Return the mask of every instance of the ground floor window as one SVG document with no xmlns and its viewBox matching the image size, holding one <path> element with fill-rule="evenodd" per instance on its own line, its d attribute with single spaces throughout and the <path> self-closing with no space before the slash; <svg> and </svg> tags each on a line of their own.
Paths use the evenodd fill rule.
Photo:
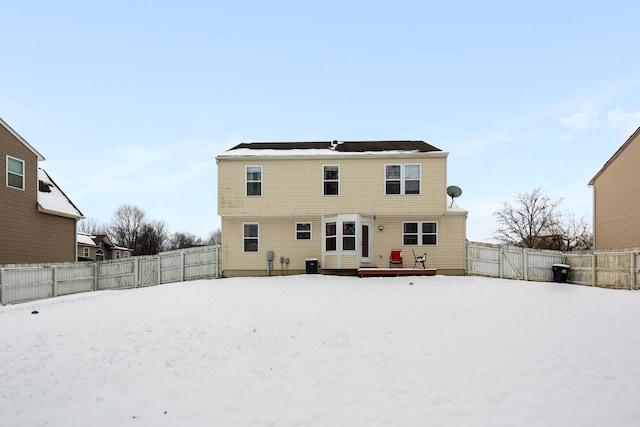
<svg viewBox="0 0 640 427">
<path fill-rule="evenodd" d="M 295 224 L 296 236 L 296 240 L 311 240 L 311 233 L 312 227 L 311 222 L 298 222 Z"/>
<path fill-rule="evenodd" d="M 104 253 L 102 249 L 97 249 L 96 252 L 96 261 L 100 261 L 104 260 Z"/>
<path fill-rule="evenodd" d="M 356 225 L 355 221 L 344 221 L 342 229 L 343 238 L 342 239 L 343 243 L 342 250 L 356 250 Z"/>
<path fill-rule="evenodd" d="M 259 252 L 259 223 L 243 223 L 243 252 Z"/>
<path fill-rule="evenodd" d="M 325 236 L 326 234 L 325 241 L 325 251 L 337 251 L 337 231 L 336 222 L 327 222 L 326 225 Z"/>
<path fill-rule="evenodd" d="M 424 221 L 422 222 L 403 222 L 403 244 L 408 246 L 415 245 L 437 245 L 438 239 L 437 222 L 433 221 Z"/>
</svg>

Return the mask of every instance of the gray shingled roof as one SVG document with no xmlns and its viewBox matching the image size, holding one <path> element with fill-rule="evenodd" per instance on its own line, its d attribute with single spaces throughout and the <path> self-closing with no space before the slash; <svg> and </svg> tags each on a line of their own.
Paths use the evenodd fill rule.
<svg viewBox="0 0 640 427">
<path fill-rule="evenodd" d="M 343 141 L 311 142 L 264 142 L 242 143 L 237 145 L 228 151 L 239 149 L 272 150 L 326 149 L 331 149 L 332 146 L 336 152 L 342 152 L 346 153 L 353 152 L 396 151 L 413 151 L 422 152 L 443 151 L 423 141 L 415 141 L 406 140 L 402 141 Z"/>
</svg>

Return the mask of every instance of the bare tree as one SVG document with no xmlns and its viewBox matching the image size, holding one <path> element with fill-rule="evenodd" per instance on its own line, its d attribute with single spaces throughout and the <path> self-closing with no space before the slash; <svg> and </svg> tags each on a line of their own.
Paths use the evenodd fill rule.
<svg viewBox="0 0 640 427">
<path fill-rule="evenodd" d="M 160 220 L 156 220 L 146 223 L 141 227 L 137 242 L 137 246 L 135 248 L 136 255 L 149 255 L 156 254 L 161 251 L 165 246 L 167 241 L 168 235 L 167 227 L 165 222 Z"/>
<path fill-rule="evenodd" d="M 205 244 L 210 245 L 218 245 L 222 243 L 222 233 L 220 228 L 219 228 L 211 232 L 210 232 L 210 233 L 206 241 L 205 240 Z"/>
<path fill-rule="evenodd" d="M 186 232 L 174 232 L 168 239 L 166 248 L 169 250 L 173 250 L 198 246 L 205 244 L 205 242 L 199 237 L 194 234 Z"/>
<path fill-rule="evenodd" d="M 121 205 L 113 214 L 112 222 L 109 228 L 110 236 L 116 241 L 118 245 L 133 249 L 136 255 L 141 255 L 138 251 L 139 247 L 139 241 L 143 226 L 147 223 L 145 212 L 139 207 L 132 205 Z"/>
<path fill-rule="evenodd" d="M 562 245 L 560 249 L 564 251 L 585 250 L 589 250 L 593 248 L 593 235 L 591 230 L 591 226 L 584 217 L 578 221 L 576 219 L 574 215 L 566 215 L 564 220 L 558 233 L 562 236 Z"/>
<path fill-rule="evenodd" d="M 563 198 L 554 199 L 545 194 L 542 189 L 538 188 L 529 193 L 518 194 L 517 203 L 514 207 L 506 201 L 502 209 L 495 213 L 499 227 L 494 236 L 498 240 L 503 243 L 530 248 L 559 250 L 566 251 L 591 249 L 593 245 L 593 238 L 590 225 L 584 218 L 577 222 L 574 215 L 564 214 L 558 210 Z"/>
<path fill-rule="evenodd" d="M 78 231 L 93 235 L 104 234 L 108 234 L 109 226 L 110 225 L 102 223 L 95 218 L 89 217 L 82 220 L 78 222 Z"/>
<path fill-rule="evenodd" d="M 541 188 L 537 188 L 530 193 L 518 193 L 517 198 L 517 204 L 513 207 L 509 202 L 505 202 L 501 210 L 494 213 L 497 218 L 499 227 L 494 236 L 498 240 L 502 243 L 531 248 L 538 248 L 545 245 L 546 241 L 556 234 L 561 227 L 561 215 L 557 210 L 563 199 L 554 199 L 545 194 Z"/>
</svg>

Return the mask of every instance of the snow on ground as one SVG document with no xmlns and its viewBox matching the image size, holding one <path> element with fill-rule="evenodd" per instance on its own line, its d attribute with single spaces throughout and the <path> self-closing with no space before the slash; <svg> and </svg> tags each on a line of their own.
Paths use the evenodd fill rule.
<svg viewBox="0 0 640 427">
<path fill-rule="evenodd" d="M 640 292 L 599 289 L 565 284 L 512 281 L 474 277 L 427 277 L 365 278 L 306 275 L 280 278 L 244 278 L 189 282 L 139 289 L 81 294 L 0 308 L 0 424 L 8 426 L 392 426 L 638 426 L 640 419 Z"/>
</svg>

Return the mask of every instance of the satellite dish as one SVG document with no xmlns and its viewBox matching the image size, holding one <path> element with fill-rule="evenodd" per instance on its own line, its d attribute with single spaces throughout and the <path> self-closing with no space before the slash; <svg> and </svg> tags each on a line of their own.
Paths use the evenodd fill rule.
<svg viewBox="0 0 640 427">
<path fill-rule="evenodd" d="M 451 198 L 451 208 L 453 205 L 454 198 L 458 197 L 462 194 L 462 190 L 460 187 L 454 186 L 449 186 L 447 189 L 447 193 Z"/>
</svg>

